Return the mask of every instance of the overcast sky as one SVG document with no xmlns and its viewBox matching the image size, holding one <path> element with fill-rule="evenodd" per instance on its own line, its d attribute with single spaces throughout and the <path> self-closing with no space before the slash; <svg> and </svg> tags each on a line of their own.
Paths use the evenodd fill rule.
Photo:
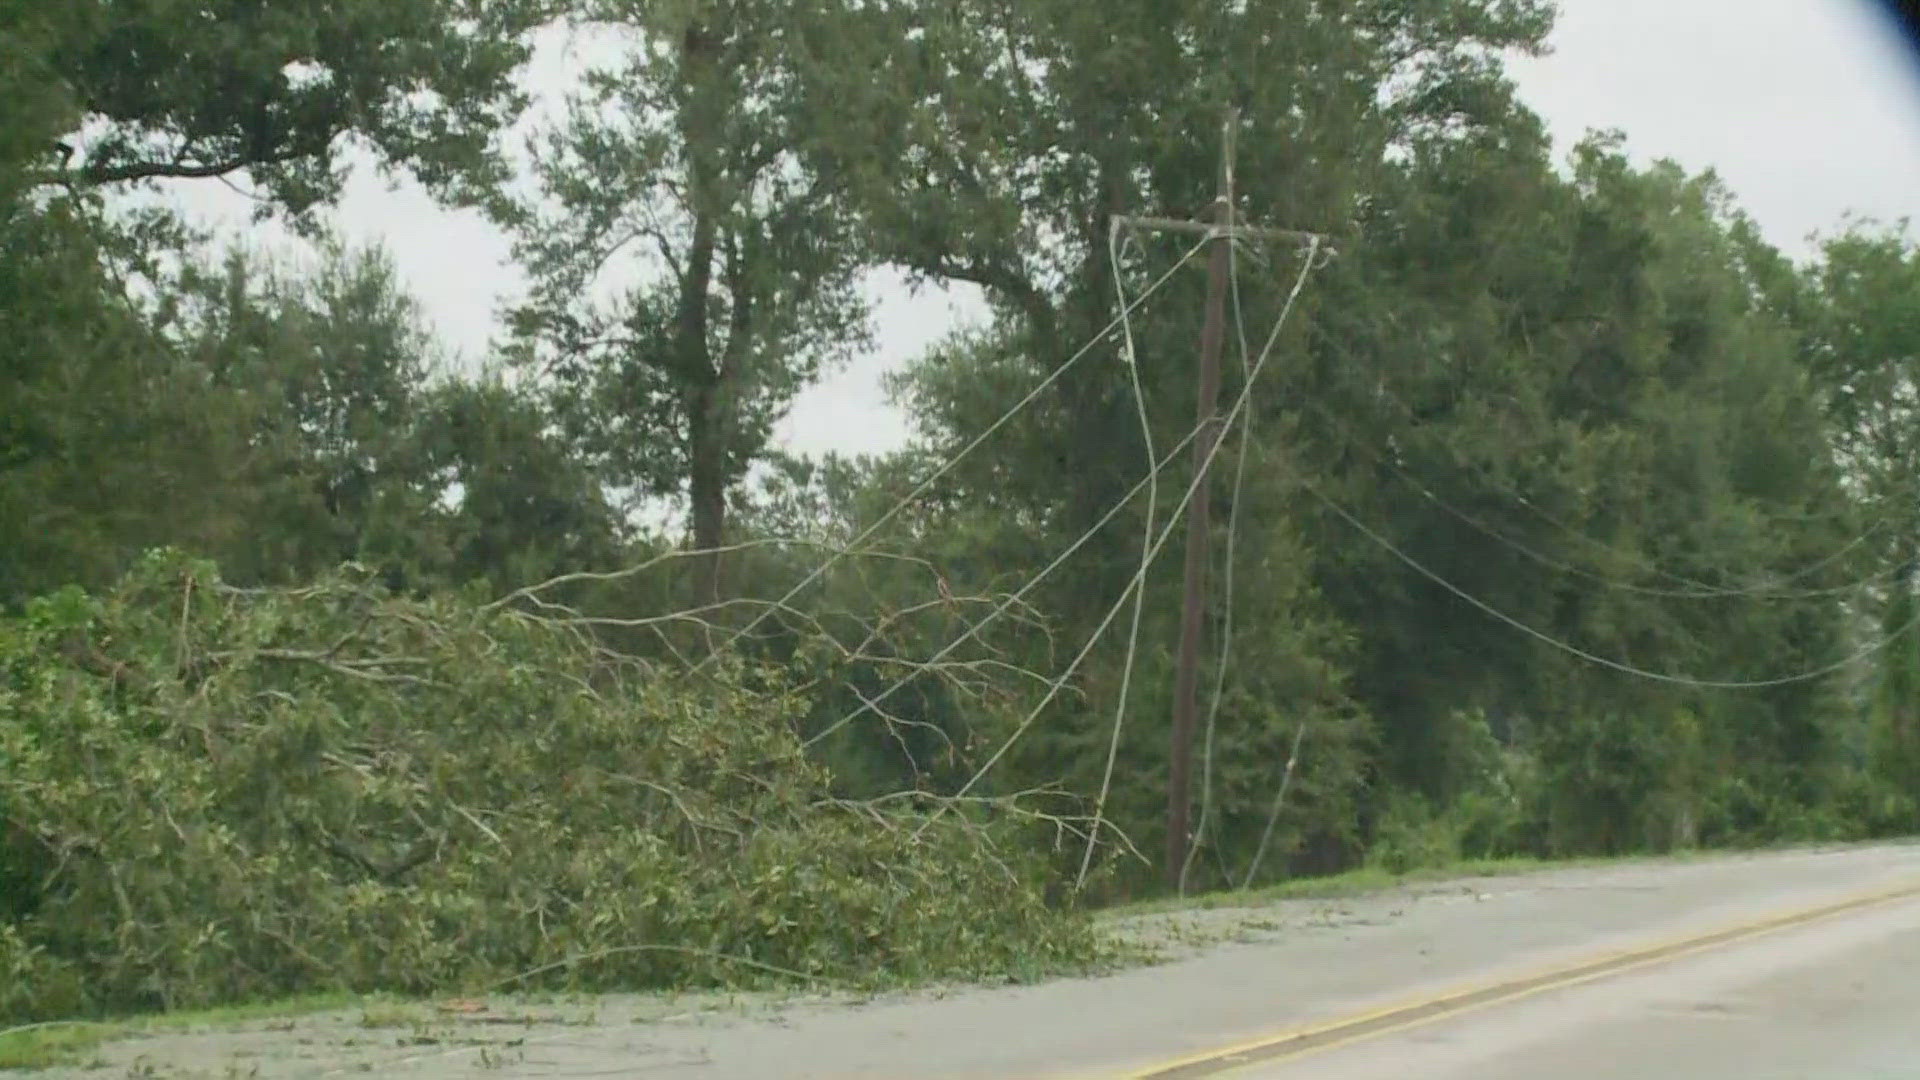
<svg viewBox="0 0 1920 1080">
<path fill-rule="evenodd" d="M 1621 128 L 1636 159 L 1672 158 L 1694 171 L 1714 167 L 1774 242 L 1798 258 L 1809 254 L 1808 235 L 1835 227 L 1849 211 L 1885 220 L 1920 216 L 1920 71 L 1882 13 L 1867 0 L 1564 0 L 1551 55 L 1511 65 L 1524 99 L 1547 120 L 1561 152 L 1592 128 Z M 356 177 L 338 213 L 340 231 L 356 242 L 383 240 L 444 339 L 472 362 L 484 356 L 498 299 L 518 288 L 505 240 L 475 214 L 442 211 L 415 189 L 390 190 L 381 178 Z M 977 299 L 932 293 L 910 298 L 896 281 L 875 281 L 877 349 L 802 396 L 778 437 L 793 451 L 883 451 L 899 446 L 908 435 L 904 419 L 886 404 L 879 377 L 980 311 Z M 216 183 L 181 187 L 179 198 L 204 220 L 237 232 L 246 220 L 247 202 Z M 535 85 L 562 85 L 570 64 L 564 56 L 548 54 L 534 72 Z"/>
</svg>

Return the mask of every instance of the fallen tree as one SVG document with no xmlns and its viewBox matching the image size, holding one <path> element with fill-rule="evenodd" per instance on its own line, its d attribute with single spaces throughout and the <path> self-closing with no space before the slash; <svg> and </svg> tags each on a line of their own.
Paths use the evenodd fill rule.
<svg viewBox="0 0 1920 1080">
<path fill-rule="evenodd" d="M 63 591 L 0 626 L 0 1018 L 30 1020 L 119 1010 L 194 1006 L 318 989 L 420 993 L 512 987 L 596 989 L 813 980 L 845 983 L 1005 975 L 1093 959 L 1098 949 L 1085 920 L 1048 907 L 1049 871 L 1022 816 L 965 809 L 932 816 L 909 800 L 839 800 L 794 733 L 805 706 L 776 671 L 714 665 L 696 677 L 621 654 L 567 621 L 454 597 L 398 598 L 351 569 L 296 590 L 248 591 L 222 585 L 211 565 L 156 554 L 106 596 Z"/>
</svg>

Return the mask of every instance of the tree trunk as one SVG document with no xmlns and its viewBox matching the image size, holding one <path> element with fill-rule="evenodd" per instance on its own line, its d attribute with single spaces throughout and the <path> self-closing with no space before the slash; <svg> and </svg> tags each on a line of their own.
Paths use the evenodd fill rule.
<svg viewBox="0 0 1920 1080">
<path fill-rule="evenodd" d="M 718 603 L 722 590 L 721 545 L 725 542 L 727 438 L 724 392 L 731 373 L 716 364 L 709 335 L 708 308 L 725 199 L 717 189 L 723 167 L 716 155 L 715 140 L 730 92 L 716 70 L 719 37 L 697 19 L 686 26 L 681 44 L 685 101 L 678 117 L 687 174 L 687 198 L 694 222 L 675 314 L 679 377 L 685 380 L 689 498 L 693 548 L 700 553 L 694 560 L 695 605 Z"/>
<path fill-rule="evenodd" d="M 723 556 L 719 550 L 725 543 L 726 517 L 726 447 L 722 387 L 716 379 L 699 386 L 688 396 L 689 497 L 693 549 L 704 553 L 695 558 L 695 603 L 701 605 L 716 603 L 723 598 Z"/>
</svg>

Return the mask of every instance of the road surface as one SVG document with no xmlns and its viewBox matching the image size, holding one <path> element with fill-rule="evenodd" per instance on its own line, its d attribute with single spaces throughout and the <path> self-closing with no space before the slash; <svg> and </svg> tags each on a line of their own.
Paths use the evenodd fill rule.
<svg viewBox="0 0 1920 1080">
<path fill-rule="evenodd" d="M 1347 901 L 1305 901 L 1132 920 L 1123 930 L 1175 943 L 1182 957 L 1104 977 L 1030 986 L 901 995 L 865 1002 L 783 1002 L 745 1016 L 639 999 L 600 999 L 585 1013 L 545 1005 L 508 1024 L 486 1015 L 416 1021 L 399 1032 L 347 1016 L 138 1040 L 105 1048 L 108 1067 L 151 1067 L 158 1076 L 257 1075 L 265 1079 L 365 1075 L 432 1080 L 491 1077 L 637 1077 L 649 1080 L 911 1080 L 1193 1080 L 1197 1077 L 1530 1080 L 1920 1077 L 1920 846 L 1893 845 L 1575 868 L 1410 888 Z M 496 1014 L 530 1007 L 492 1001 Z"/>
<path fill-rule="evenodd" d="M 1336 1048 L 1212 1075 L 1267 1080 L 1336 1076 L 1348 1080 L 1402 1080 L 1411 1072 L 1425 1078 L 1598 1080 L 1619 1077 L 1700 1080 L 1920 1078 L 1920 901 L 1910 898 L 1774 935 L 1704 952 L 1611 978 L 1566 988 Z"/>
</svg>

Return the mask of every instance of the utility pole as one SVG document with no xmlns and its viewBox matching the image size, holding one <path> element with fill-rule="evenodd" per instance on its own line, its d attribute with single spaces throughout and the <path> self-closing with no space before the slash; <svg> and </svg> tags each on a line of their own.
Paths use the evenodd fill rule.
<svg viewBox="0 0 1920 1080">
<path fill-rule="evenodd" d="M 1200 347 L 1196 425 L 1200 434 L 1193 447 L 1197 484 L 1189 502 L 1180 630 L 1169 756 L 1166 865 L 1169 887 L 1180 891 L 1190 838 L 1189 815 L 1193 733 L 1196 725 L 1199 654 L 1204 627 L 1206 577 L 1209 563 L 1211 509 L 1209 464 L 1222 428 L 1218 412 L 1220 364 L 1233 223 L 1233 174 L 1236 113 L 1231 110 L 1223 130 L 1223 147 L 1216 212 L 1217 230 L 1209 246 L 1208 289 Z"/>
<path fill-rule="evenodd" d="M 1230 109 L 1224 122 L 1218 196 L 1213 223 L 1145 217 L 1124 217 L 1119 220 L 1139 228 L 1210 234 L 1207 297 L 1200 345 L 1197 417 L 1198 436 L 1193 449 L 1197 480 L 1189 503 L 1180 628 L 1170 743 L 1165 873 L 1170 889 L 1180 890 L 1190 842 L 1192 746 L 1197 717 L 1200 648 L 1203 636 L 1211 518 L 1209 466 L 1222 429 L 1218 403 L 1231 245 L 1238 234 L 1305 242 L 1321 239 L 1314 234 L 1289 230 L 1244 228 L 1236 225 L 1234 203 L 1235 143 L 1239 111 Z"/>
</svg>

